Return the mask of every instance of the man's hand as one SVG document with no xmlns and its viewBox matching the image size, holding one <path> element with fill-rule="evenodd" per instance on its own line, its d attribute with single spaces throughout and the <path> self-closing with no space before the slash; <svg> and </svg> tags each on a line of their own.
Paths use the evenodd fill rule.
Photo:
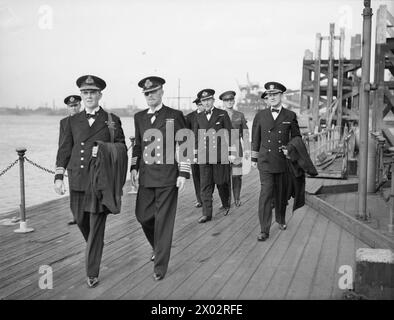
<svg viewBox="0 0 394 320">
<path fill-rule="evenodd" d="M 55 181 L 54 188 L 55 192 L 60 195 L 64 195 L 66 191 L 65 188 L 64 181 L 59 179 Z"/>
<path fill-rule="evenodd" d="M 244 156 L 247 161 L 250 157 L 250 153 L 251 154 L 249 150 L 245 151 L 244 152 Z"/>
<path fill-rule="evenodd" d="M 178 176 L 177 180 L 176 185 L 178 188 L 181 193 L 183 191 L 185 186 L 186 178 L 181 176 Z"/>
<path fill-rule="evenodd" d="M 252 161 L 251 164 L 252 167 L 256 169 L 257 167 L 257 162 Z"/>
<path fill-rule="evenodd" d="M 280 149 L 288 160 L 289 159 L 291 158 L 288 156 L 288 151 L 286 146 L 281 146 Z"/>
<path fill-rule="evenodd" d="M 138 188 L 138 173 L 136 169 L 133 169 L 131 172 L 131 185 L 136 188 Z"/>
</svg>

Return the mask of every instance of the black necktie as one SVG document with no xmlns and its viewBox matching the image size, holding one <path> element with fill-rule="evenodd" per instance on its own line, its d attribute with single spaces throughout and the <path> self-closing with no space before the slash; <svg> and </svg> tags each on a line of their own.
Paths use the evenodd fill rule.
<svg viewBox="0 0 394 320">
<path fill-rule="evenodd" d="M 156 117 L 157 118 L 159 111 L 155 111 L 154 113 L 150 114 L 150 118 Z"/>
<path fill-rule="evenodd" d="M 271 111 L 272 113 L 276 113 L 274 112 L 279 113 L 280 110 L 278 109 L 272 108 Z"/>
<path fill-rule="evenodd" d="M 154 113 L 150 114 L 150 118 L 152 125 L 153 123 L 156 119 L 159 113 L 159 111 L 155 111 Z"/>
<path fill-rule="evenodd" d="M 88 119 L 92 118 L 95 119 L 97 117 L 98 113 L 98 112 L 97 110 L 94 114 L 86 113 L 86 118 Z"/>
<path fill-rule="evenodd" d="M 207 115 L 211 114 L 212 111 L 210 110 L 212 109 L 205 111 L 206 116 Z"/>
</svg>

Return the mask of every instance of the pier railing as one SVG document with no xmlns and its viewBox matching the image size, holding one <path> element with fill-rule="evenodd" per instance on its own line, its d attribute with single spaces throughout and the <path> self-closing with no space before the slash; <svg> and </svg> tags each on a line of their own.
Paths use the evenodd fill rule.
<svg viewBox="0 0 394 320">
<path fill-rule="evenodd" d="M 350 151 L 349 148 L 349 140 L 354 134 L 352 130 L 348 131 L 347 127 L 345 127 L 344 131 L 341 135 L 341 128 L 338 126 L 326 129 L 318 133 L 306 135 L 303 138 L 308 150 L 311 159 L 318 170 L 320 177 L 345 178 L 347 177 L 347 170 L 348 156 Z M 332 165 L 337 158 L 341 158 L 342 164 L 340 169 L 325 171 L 330 165 Z"/>
</svg>

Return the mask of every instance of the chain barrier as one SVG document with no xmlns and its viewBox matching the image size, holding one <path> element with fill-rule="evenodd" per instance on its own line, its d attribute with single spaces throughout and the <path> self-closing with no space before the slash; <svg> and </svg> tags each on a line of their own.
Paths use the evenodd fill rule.
<svg viewBox="0 0 394 320">
<path fill-rule="evenodd" d="M 24 157 L 24 158 L 27 162 L 36 167 L 39 168 L 39 169 L 51 174 L 55 174 L 55 171 L 51 170 L 40 165 L 30 159 L 25 156 Z M 8 171 L 19 162 L 19 158 L 12 163 L 10 165 L 0 172 L 0 177 L 6 173 Z M 133 147 L 133 144 L 132 144 L 126 149 L 129 150 Z M 64 174 L 65 177 L 67 177 L 67 174 Z"/>
<path fill-rule="evenodd" d="M 17 162 L 18 164 L 19 159 L 19 158 L 17 159 L 7 167 L 3 170 L 0 172 L 0 177 L 6 173 L 8 171 L 15 165 L 16 165 Z"/>
<path fill-rule="evenodd" d="M 48 169 L 40 165 L 29 159 L 26 156 L 24 157 L 27 162 L 36 167 L 46 172 L 51 174 L 55 174 L 55 171 Z M 67 174 L 64 174 L 65 177 L 67 177 Z"/>
</svg>

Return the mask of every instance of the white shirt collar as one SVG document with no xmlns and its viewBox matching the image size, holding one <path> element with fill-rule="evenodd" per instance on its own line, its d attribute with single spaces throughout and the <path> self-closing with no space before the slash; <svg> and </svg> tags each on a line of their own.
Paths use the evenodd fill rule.
<svg viewBox="0 0 394 320">
<path fill-rule="evenodd" d="M 87 111 L 87 109 L 85 109 L 87 114 L 94 114 L 100 110 L 100 106 L 97 107 L 90 112 Z"/>
<path fill-rule="evenodd" d="M 147 113 L 150 114 L 156 113 L 155 112 L 160 110 L 163 106 L 162 102 L 160 105 L 156 106 L 154 110 L 153 110 L 150 108 L 149 108 Z"/>
</svg>

